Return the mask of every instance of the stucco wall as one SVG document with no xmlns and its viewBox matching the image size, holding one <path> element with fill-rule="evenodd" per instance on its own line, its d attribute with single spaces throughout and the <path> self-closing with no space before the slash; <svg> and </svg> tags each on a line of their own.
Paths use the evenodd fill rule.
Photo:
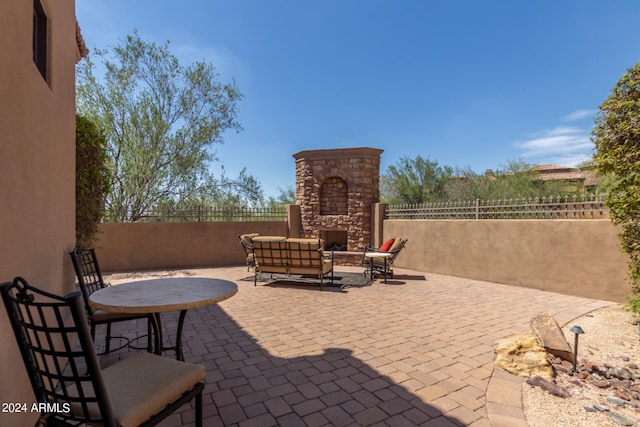
<svg viewBox="0 0 640 427">
<path fill-rule="evenodd" d="M 33 2 L 22 0 L 1 0 L 0 5 L 0 114 L 0 234 L 0 282 L 8 281 L 18 275 L 24 276 L 30 283 L 62 295 L 74 289 L 73 270 L 67 253 L 75 245 L 75 85 L 74 68 L 78 55 L 75 33 L 75 4 L 73 0 L 52 0 L 42 1 L 49 19 L 49 34 L 48 83 L 42 78 L 32 59 L 32 36 Z M 0 402 L 22 402 L 30 404 L 35 400 L 4 309 L 0 309 L 0 340 L 2 347 L 0 354 Z M 36 414 L 14 415 L 0 412 L 0 426 L 33 425 Z"/>
<path fill-rule="evenodd" d="M 395 265 L 428 273 L 436 273 L 477 279 L 555 292 L 620 302 L 631 292 L 626 278 L 628 256 L 618 251 L 617 229 L 607 220 L 516 220 L 482 221 L 384 220 L 383 225 L 383 240 L 397 236 L 408 237 L 409 243 L 397 260 Z M 244 264 L 244 254 L 238 242 L 237 234 L 255 232 L 265 235 L 287 235 L 287 222 L 234 222 L 228 223 L 161 223 L 103 224 L 97 250 L 103 271 L 124 271 L 211 266 L 240 265 Z"/>
<path fill-rule="evenodd" d="M 628 255 L 618 252 L 617 229 L 607 220 L 508 220 L 484 221 L 384 220 L 384 239 L 399 236 L 407 237 L 409 241 L 406 248 L 397 258 L 396 265 L 416 270 L 477 279 L 579 296 L 622 302 L 631 290 L 627 280 Z"/>
<path fill-rule="evenodd" d="M 287 222 L 281 221 L 271 222 L 229 222 L 159 223 L 129 223 L 101 224 L 99 240 L 96 246 L 96 252 L 102 270 L 106 272 L 216 266 L 241 265 L 245 263 L 245 256 L 237 236 L 244 233 L 258 233 L 264 235 L 287 235 Z"/>
</svg>

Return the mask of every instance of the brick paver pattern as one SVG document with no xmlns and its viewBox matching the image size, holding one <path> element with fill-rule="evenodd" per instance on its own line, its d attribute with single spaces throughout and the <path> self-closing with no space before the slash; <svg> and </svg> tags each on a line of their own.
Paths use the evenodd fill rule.
<svg viewBox="0 0 640 427">
<path fill-rule="evenodd" d="M 374 426 L 455 426 L 526 425 L 517 402 L 519 382 L 500 376 L 494 386 L 492 399 L 489 385 L 494 371 L 494 351 L 499 340 L 528 332 L 530 318 L 547 311 L 562 325 L 585 313 L 611 303 L 506 285 L 399 269 L 386 285 L 379 279 L 370 286 L 343 290 L 311 286 L 258 284 L 255 288 L 245 267 L 181 270 L 165 274 L 213 277 L 235 281 L 240 289 L 235 296 L 219 304 L 190 310 L 187 315 L 183 336 L 185 361 L 203 364 L 207 369 L 204 417 L 206 426 Z M 193 410 L 187 405 L 161 426 L 193 426 Z M 146 331 L 146 322 L 114 323 L 113 334 L 135 335 Z M 166 340 L 176 337 L 177 313 L 162 314 Z M 101 358 L 105 366 L 133 351 L 125 349 Z M 104 330 L 99 329 L 96 338 L 98 345 L 104 341 Z M 114 276 L 112 282 L 138 279 L 140 274 L 123 279 Z M 514 403 L 502 402 L 515 392 Z M 337 267 L 344 271 L 362 271 L 351 267 Z"/>
</svg>

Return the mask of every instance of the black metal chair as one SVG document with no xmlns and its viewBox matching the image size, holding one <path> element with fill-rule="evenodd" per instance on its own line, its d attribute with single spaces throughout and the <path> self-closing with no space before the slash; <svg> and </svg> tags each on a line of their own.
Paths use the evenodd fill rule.
<svg viewBox="0 0 640 427">
<path fill-rule="evenodd" d="M 111 324 L 115 322 L 126 321 L 146 318 L 148 322 L 147 333 L 147 348 L 150 353 L 152 350 L 152 345 L 151 322 L 148 314 L 136 314 L 114 313 L 101 310 L 93 310 L 89 304 L 89 296 L 94 292 L 107 286 L 104 282 L 96 254 L 94 249 L 83 249 L 77 246 L 70 254 L 80 289 L 82 294 L 87 315 L 89 321 L 92 339 L 95 341 L 95 334 L 96 326 L 102 324 L 106 324 L 106 338 L 104 355 L 110 352 L 110 342 L 112 338 L 123 338 L 121 337 L 111 337 Z"/>
<path fill-rule="evenodd" d="M 104 369 L 100 367 L 85 315 L 80 292 L 73 292 L 64 297 L 58 296 L 31 286 L 23 278 L 17 277 L 13 281 L 0 285 L 0 292 L 37 401 L 43 407 L 38 425 L 55 426 L 101 425 L 106 427 L 121 426 L 149 426 L 156 425 L 184 404 L 195 399 L 196 425 L 202 427 L 202 395 L 205 370 L 203 366 L 178 361 L 145 352 L 140 352 Z"/>
<path fill-rule="evenodd" d="M 396 259 L 408 241 L 408 239 L 404 239 L 399 237 L 394 240 L 393 244 L 388 251 L 383 251 L 373 246 L 367 246 L 364 250 L 361 263 L 365 268 L 364 275 L 382 275 L 385 277 L 393 278 L 393 265 Z M 366 253 L 387 253 L 391 255 L 387 258 L 372 258 L 366 257 Z"/>
</svg>

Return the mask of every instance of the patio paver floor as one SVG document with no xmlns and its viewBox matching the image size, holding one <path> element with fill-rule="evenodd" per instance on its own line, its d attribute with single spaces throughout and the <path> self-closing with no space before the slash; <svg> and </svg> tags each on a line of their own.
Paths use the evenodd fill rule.
<svg viewBox="0 0 640 427">
<path fill-rule="evenodd" d="M 190 310 L 187 315 L 183 335 L 185 361 L 203 364 L 207 370 L 204 407 L 205 426 L 345 426 L 368 425 L 408 426 L 526 426 L 521 400 L 522 379 L 494 367 L 494 351 L 498 340 L 528 332 L 530 319 L 536 314 L 549 312 L 561 326 L 586 313 L 613 303 L 481 281 L 399 269 L 386 285 L 380 279 L 368 287 L 348 288 L 344 293 L 333 287 L 322 292 L 315 286 L 253 284 L 252 275 L 244 266 L 149 273 L 153 275 L 189 275 L 227 279 L 237 283 L 240 289 L 235 296 L 216 305 Z M 144 321 L 114 323 L 112 335 L 123 334 L 132 337 L 147 330 Z M 167 426 L 193 426 L 193 411 L 186 407 L 160 425 Z M 175 337 L 177 313 L 163 315 L 165 338 Z M 105 276 L 113 284 L 150 276 L 138 274 Z M 124 349 L 101 358 L 104 366 L 134 350 Z M 104 330 L 98 328 L 97 343 L 104 343 Z M 337 267 L 337 271 L 362 271 L 351 267 Z"/>
</svg>

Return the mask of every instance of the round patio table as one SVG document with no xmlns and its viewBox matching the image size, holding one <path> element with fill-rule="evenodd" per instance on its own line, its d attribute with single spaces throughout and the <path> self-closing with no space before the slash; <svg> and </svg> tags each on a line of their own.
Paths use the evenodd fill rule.
<svg viewBox="0 0 640 427">
<path fill-rule="evenodd" d="M 173 278 L 152 279 L 130 282 L 107 287 L 99 290 L 90 295 L 89 304 L 95 309 L 99 309 L 111 312 L 122 313 L 151 314 L 150 318 L 155 332 L 155 354 L 161 354 L 163 350 L 175 349 L 177 360 L 184 360 L 182 349 L 182 331 L 185 317 L 188 309 L 195 308 L 217 303 L 227 299 L 237 293 L 238 288 L 236 283 L 225 280 L 210 278 L 177 277 Z M 175 347 L 163 347 L 161 312 L 180 311 L 178 325 Z"/>
</svg>

